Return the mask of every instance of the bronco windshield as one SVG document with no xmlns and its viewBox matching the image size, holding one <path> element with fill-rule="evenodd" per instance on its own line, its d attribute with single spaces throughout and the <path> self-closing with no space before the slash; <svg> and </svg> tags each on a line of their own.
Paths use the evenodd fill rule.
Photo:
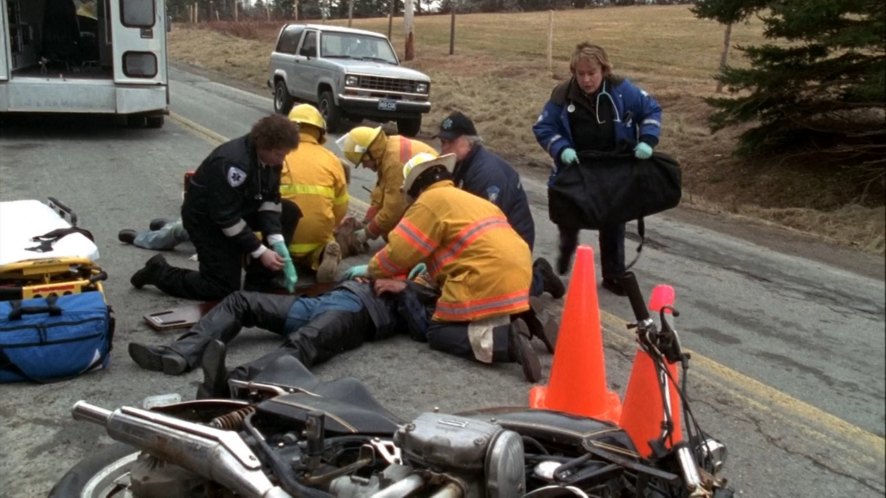
<svg viewBox="0 0 886 498">
<path fill-rule="evenodd" d="M 395 52 L 386 38 L 350 33 L 323 32 L 321 38 L 320 53 L 321 57 L 332 58 L 351 58 L 377 61 L 397 65 L 398 61 Z"/>
</svg>

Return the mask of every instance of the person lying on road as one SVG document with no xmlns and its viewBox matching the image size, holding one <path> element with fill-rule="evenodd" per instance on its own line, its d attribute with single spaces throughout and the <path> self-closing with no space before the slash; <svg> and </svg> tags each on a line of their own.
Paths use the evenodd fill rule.
<svg viewBox="0 0 886 498">
<path fill-rule="evenodd" d="M 154 346 L 135 342 L 130 343 L 128 349 L 131 358 L 143 368 L 172 375 L 182 374 L 200 365 L 202 355 L 209 343 L 217 339 L 227 344 L 245 327 L 258 327 L 287 337 L 281 349 L 297 358 L 307 367 L 323 362 L 339 353 L 360 346 L 364 340 L 377 340 L 389 337 L 402 330 L 408 332 L 416 340 L 424 341 L 431 311 L 425 309 L 433 306 L 438 294 L 432 287 L 415 282 L 426 282 L 418 269 L 412 280 L 379 279 L 373 282 L 367 280 L 342 282 L 332 290 L 314 297 L 304 297 L 243 291 L 236 291 L 226 297 L 189 330 L 170 344 Z"/>
</svg>

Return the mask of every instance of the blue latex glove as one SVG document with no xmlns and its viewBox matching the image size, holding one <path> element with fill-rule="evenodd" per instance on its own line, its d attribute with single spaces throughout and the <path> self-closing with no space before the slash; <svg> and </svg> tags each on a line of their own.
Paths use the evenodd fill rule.
<svg viewBox="0 0 886 498">
<path fill-rule="evenodd" d="M 572 148 L 565 148 L 560 155 L 560 159 L 563 164 L 578 164 L 578 157 L 576 151 Z"/>
<path fill-rule="evenodd" d="M 360 277 L 364 277 L 368 276 L 368 265 L 357 265 L 347 269 L 344 273 L 344 279 L 348 280 L 352 280 Z"/>
<path fill-rule="evenodd" d="M 298 279 L 296 271 L 289 252 L 284 242 L 276 242 L 272 244 L 273 250 L 284 259 L 284 265 L 283 270 L 285 278 L 284 280 L 284 284 L 288 292 L 293 293 Z"/>
<path fill-rule="evenodd" d="M 271 244 L 271 248 L 279 255 L 284 259 L 292 259 L 289 252 L 284 242 L 280 241 L 281 242 L 275 242 Z"/>
<path fill-rule="evenodd" d="M 413 280 L 417 276 L 427 271 L 427 265 L 423 262 L 415 265 L 411 270 L 408 275 L 408 280 Z"/>
<path fill-rule="evenodd" d="M 298 277 L 293 263 L 290 257 L 290 259 L 285 260 L 283 269 L 285 278 L 284 283 L 286 288 L 289 293 L 293 293 L 298 279 Z"/>
<path fill-rule="evenodd" d="M 649 159 L 652 155 L 653 151 L 652 147 L 648 144 L 644 142 L 639 142 L 634 149 L 634 153 L 635 157 L 642 160 Z"/>
</svg>

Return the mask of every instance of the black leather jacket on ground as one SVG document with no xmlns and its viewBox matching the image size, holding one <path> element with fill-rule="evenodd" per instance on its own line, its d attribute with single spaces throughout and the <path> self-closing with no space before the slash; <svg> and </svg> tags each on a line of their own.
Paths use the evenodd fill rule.
<svg viewBox="0 0 886 498">
<path fill-rule="evenodd" d="M 424 341 L 436 301 L 439 295 L 435 290 L 413 282 L 407 282 L 407 287 L 404 291 L 393 296 L 386 295 L 378 296 L 374 291 L 371 285 L 354 281 L 345 281 L 339 287 L 344 288 L 357 295 L 366 308 L 375 327 L 375 333 L 372 339 L 377 340 L 386 338 L 402 332 L 408 333 L 413 339 Z"/>
</svg>

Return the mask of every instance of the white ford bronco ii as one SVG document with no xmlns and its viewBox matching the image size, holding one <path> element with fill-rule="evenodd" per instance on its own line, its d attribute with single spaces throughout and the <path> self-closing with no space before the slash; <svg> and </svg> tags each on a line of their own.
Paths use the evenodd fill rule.
<svg viewBox="0 0 886 498">
<path fill-rule="evenodd" d="M 300 24 L 287 24 L 280 30 L 270 62 L 270 77 L 267 83 L 273 92 L 275 112 L 287 114 L 296 101 L 315 104 L 326 120 L 329 132 L 342 132 L 345 120 L 358 121 L 369 119 L 381 122 L 396 121 L 399 134 L 413 137 L 420 131 L 422 114 L 429 112 L 431 105 L 429 100 L 430 80 L 428 76 L 418 71 L 401 66 L 396 53 L 387 37 L 374 32 L 326 25 Z"/>
</svg>

